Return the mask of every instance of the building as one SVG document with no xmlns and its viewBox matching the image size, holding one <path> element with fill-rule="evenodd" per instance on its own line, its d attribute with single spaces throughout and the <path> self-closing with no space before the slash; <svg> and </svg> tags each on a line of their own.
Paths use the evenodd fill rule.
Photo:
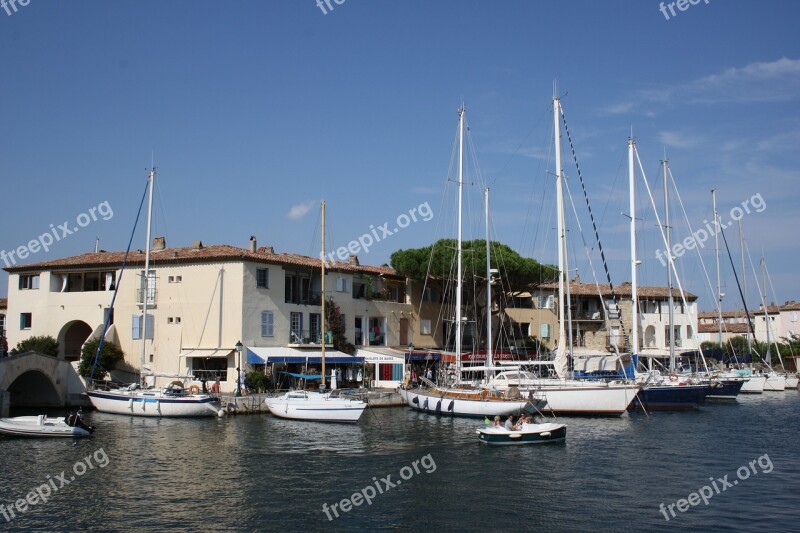
<svg viewBox="0 0 800 533">
<path fill-rule="evenodd" d="M 783 342 L 784 338 L 788 339 L 795 335 L 800 335 L 800 322 L 797 320 L 800 315 L 800 303 L 793 301 L 787 301 L 782 305 L 769 305 L 765 314 L 763 305 L 759 306 L 758 311 L 754 312 L 752 318 L 754 320 L 756 339 L 760 342 L 767 342 L 767 316 L 769 319 L 769 336 L 770 342 Z"/>
<path fill-rule="evenodd" d="M 168 248 L 164 237 L 156 237 L 151 251 L 149 283 L 144 285 L 144 251 L 132 251 L 123 270 L 124 252 L 97 252 L 5 269 L 9 274 L 7 325 L 9 345 L 35 335 L 51 335 L 59 341 L 59 359 L 78 360 L 85 340 L 101 336 L 106 319 L 110 324 L 106 337 L 122 347 L 128 372 L 136 373 L 143 353 L 146 369 L 159 376 L 154 383 L 160 385 L 172 380 L 167 376 L 191 375 L 194 381 L 220 379 L 223 392 L 236 388 L 237 368 L 249 361 L 255 363 L 296 360 L 298 353 L 319 359 L 321 336 L 321 259 L 286 253 L 275 253 L 271 247 L 258 247 L 254 236 L 248 249 L 225 245 L 204 246 L 199 240 L 190 247 Z M 387 266 L 361 266 L 355 256 L 348 262 L 326 262 L 326 293 L 341 313 L 347 340 L 360 350 L 408 344 L 411 312 L 404 278 Z M 388 374 L 402 379 L 402 359 L 375 363 L 371 376 Z M 236 343 L 243 343 L 245 361 L 237 360 Z M 113 311 L 110 306 L 115 287 L 119 286 Z M 142 315 L 144 302 L 148 305 L 144 324 Z M 352 360 L 364 364 L 364 354 Z"/>
<path fill-rule="evenodd" d="M 569 287 L 571 303 L 573 336 L 571 342 L 575 350 L 598 354 L 608 354 L 630 350 L 632 315 L 632 285 L 627 282 L 613 288 L 618 301 L 615 305 L 610 285 L 581 283 L 579 279 L 570 282 Z M 515 295 L 516 308 L 506 310 L 522 331 L 528 331 L 530 335 L 538 337 L 546 347 L 552 350 L 557 347 L 558 335 L 558 283 L 542 284 L 529 294 Z M 638 286 L 639 312 L 639 354 L 661 357 L 669 352 L 669 293 L 667 287 Z M 680 291 L 673 288 L 673 323 L 675 343 L 678 352 L 699 348 L 696 336 L 697 326 L 696 294 L 684 293 L 686 305 L 680 295 Z"/>
<path fill-rule="evenodd" d="M 6 334 L 6 325 L 7 303 L 8 302 L 7 298 L 0 298 L 0 357 L 4 357 L 10 348 L 7 343 Z"/>
<path fill-rule="evenodd" d="M 729 311 L 722 311 L 722 340 L 723 344 L 728 342 L 731 338 L 739 336 L 746 338 L 752 338 L 752 336 L 744 309 Z M 719 313 L 716 311 L 708 311 L 699 313 L 698 318 L 698 338 L 699 342 L 708 342 L 719 343 Z"/>
</svg>

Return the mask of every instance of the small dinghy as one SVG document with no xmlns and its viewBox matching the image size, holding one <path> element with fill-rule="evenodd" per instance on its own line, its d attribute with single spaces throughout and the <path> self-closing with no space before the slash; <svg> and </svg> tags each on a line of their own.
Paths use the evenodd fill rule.
<svg viewBox="0 0 800 533">
<path fill-rule="evenodd" d="M 566 424 L 554 423 L 543 423 L 539 424 L 522 424 L 519 428 L 510 430 L 500 426 L 492 426 L 476 429 L 480 442 L 489 445 L 512 445 L 537 444 L 551 442 L 561 442 L 565 440 L 566 434 Z"/>
<path fill-rule="evenodd" d="M 0 433 L 11 436 L 22 437 L 89 437 L 93 433 L 94 428 L 84 423 L 82 413 L 71 413 L 68 417 L 50 418 L 46 415 L 13 417 L 0 419 Z"/>
</svg>

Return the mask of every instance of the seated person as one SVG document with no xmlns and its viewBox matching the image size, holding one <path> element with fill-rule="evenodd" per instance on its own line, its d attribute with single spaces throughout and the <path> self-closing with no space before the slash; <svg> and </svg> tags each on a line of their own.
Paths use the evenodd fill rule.
<svg viewBox="0 0 800 533">
<path fill-rule="evenodd" d="M 518 429 L 514 424 L 514 419 L 513 415 L 509 415 L 504 425 L 505 429 L 506 429 L 510 431 Z"/>
</svg>

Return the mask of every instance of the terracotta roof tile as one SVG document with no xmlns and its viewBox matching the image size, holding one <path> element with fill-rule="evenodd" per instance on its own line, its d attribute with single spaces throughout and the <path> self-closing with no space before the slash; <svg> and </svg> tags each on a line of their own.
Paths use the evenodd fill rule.
<svg viewBox="0 0 800 533">
<path fill-rule="evenodd" d="M 598 286 L 593 284 L 570 281 L 569 288 L 571 295 L 584 296 L 598 296 Z M 644 286 L 638 286 L 637 291 L 639 299 L 652 298 L 658 298 L 667 299 L 669 295 L 666 287 Z M 619 285 L 614 285 L 614 293 L 619 297 L 626 297 L 630 298 L 632 293 L 632 286 L 628 281 Z M 611 289 L 609 284 L 600 284 L 599 289 L 604 297 L 611 296 Z M 558 290 L 558 283 L 547 283 L 539 286 L 540 289 L 553 290 Z M 687 301 L 693 301 L 698 298 L 695 294 L 684 292 Z M 677 288 L 672 288 L 673 298 L 680 299 L 680 292 Z"/>
<path fill-rule="evenodd" d="M 321 268 L 321 259 L 289 253 L 275 253 L 266 248 L 260 248 L 256 252 L 228 245 L 211 245 L 199 247 L 166 248 L 162 250 L 151 250 L 150 257 L 152 266 L 204 262 L 243 261 L 301 267 Z M 124 260 L 125 252 L 93 252 L 80 255 L 47 261 L 4 268 L 9 273 L 80 268 L 118 268 Z M 393 269 L 385 265 L 381 266 L 355 265 L 349 263 L 336 261 L 326 261 L 326 269 L 332 271 L 373 274 L 394 277 L 402 277 Z M 137 250 L 130 253 L 128 257 L 128 265 L 145 265 L 145 251 Z"/>
<path fill-rule="evenodd" d="M 749 333 L 749 329 L 747 323 L 735 323 L 731 324 L 727 323 L 723 323 L 723 332 L 740 334 Z M 719 329 L 717 324 L 698 324 L 698 333 L 717 333 Z"/>
</svg>

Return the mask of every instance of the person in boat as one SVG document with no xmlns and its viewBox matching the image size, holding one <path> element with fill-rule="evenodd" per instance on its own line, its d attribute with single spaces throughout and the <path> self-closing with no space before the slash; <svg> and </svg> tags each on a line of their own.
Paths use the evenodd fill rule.
<svg viewBox="0 0 800 533">
<path fill-rule="evenodd" d="M 418 380 L 416 370 L 412 368 L 411 373 L 411 383 L 412 387 L 416 387 L 417 386 L 417 382 Z"/>
<path fill-rule="evenodd" d="M 509 415 L 504 425 L 505 429 L 510 430 L 508 431 L 516 430 L 517 428 L 514 424 L 514 419 L 513 415 Z"/>
<path fill-rule="evenodd" d="M 495 415 L 493 425 L 493 427 L 502 427 L 500 415 Z"/>
<path fill-rule="evenodd" d="M 520 428 L 524 428 L 524 426 L 531 423 L 531 419 L 526 413 L 522 413 L 524 414 L 521 414 L 518 421 L 518 425 Z"/>
</svg>

